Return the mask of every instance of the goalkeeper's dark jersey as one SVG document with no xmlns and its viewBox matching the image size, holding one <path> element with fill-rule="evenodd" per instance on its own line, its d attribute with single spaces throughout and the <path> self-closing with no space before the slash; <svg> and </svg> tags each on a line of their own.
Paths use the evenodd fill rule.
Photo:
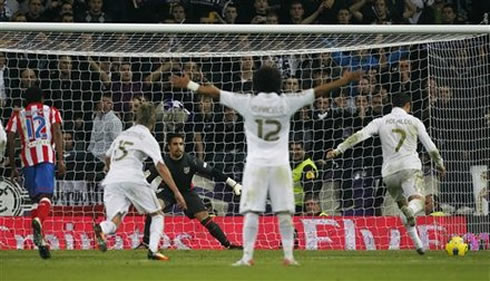
<svg viewBox="0 0 490 281">
<path fill-rule="evenodd" d="M 172 159 L 168 154 L 163 157 L 164 161 L 168 168 L 180 192 L 190 192 L 192 185 L 192 179 L 195 174 L 197 174 L 220 181 L 226 181 L 227 177 L 222 173 L 218 171 L 205 162 L 184 152 L 182 157 L 178 160 Z M 151 174 L 147 177 L 147 181 L 150 183 L 159 175 L 155 167 L 151 164 L 150 170 Z M 163 180 L 159 187 L 167 187 Z"/>
</svg>

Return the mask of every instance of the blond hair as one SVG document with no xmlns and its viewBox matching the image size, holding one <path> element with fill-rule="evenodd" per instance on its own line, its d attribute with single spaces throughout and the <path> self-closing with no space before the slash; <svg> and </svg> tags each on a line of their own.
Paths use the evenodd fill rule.
<svg viewBox="0 0 490 281">
<path fill-rule="evenodd" d="M 152 103 L 144 102 L 139 107 L 136 112 L 136 123 L 143 125 L 151 129 L 154 125 L 156 120 L 156 115 L 155 108 Z"/>
</svg>

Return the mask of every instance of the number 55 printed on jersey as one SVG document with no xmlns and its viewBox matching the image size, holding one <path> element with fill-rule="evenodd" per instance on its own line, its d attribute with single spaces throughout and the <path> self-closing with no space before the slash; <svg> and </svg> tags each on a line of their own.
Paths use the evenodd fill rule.
<svg viewBox="0 0 490 281">
<path fill-rule="evenodd" d="M 37 116 L 33 117 L 31 116 L 27 116 L 26 119 L 26 125 L 27 135 L 30 141 L 41 139 L 47 139 L 46 126 L 46 119 L 42 116 Z"/>
<path fill-rule="evenodd" d="M 133 142 L 121 140 L 119 143 L 118 150 L 122 152 L 122 155 L 116 158 L 114 158 L 114 161 L 118 161 L 124 158 L 128 155 L 128 151 L 127 150 L 128 146 L 131 146 L 135 144 Z"/>
</svg>

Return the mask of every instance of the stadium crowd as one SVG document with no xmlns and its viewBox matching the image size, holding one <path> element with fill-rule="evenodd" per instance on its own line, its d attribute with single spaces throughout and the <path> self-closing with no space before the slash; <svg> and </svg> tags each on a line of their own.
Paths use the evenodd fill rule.
<svg viewBox="0 0 490 281">
<path fill-rule="evenodd" d="M 434 195 L 426 214 L 441 210 L 433 207 L 445 203 L 456 209 L 474 208 L 469 166 L 488 157 L 488 132 L 476 129 L 488 127 L 484 122 L 485 108 L 478 105 L 478 100 L 465 99 L 480 87 L 488 86 L 489 76 L 481 68 L 489 66 L 478 60 L 489 53 L 488 43 L 464 41 L 445 64 L 444 72 L 431 72 L 428 65 L 427 44 L 418 44 L 401 47 L 372 48 L 346 52 L 274 56 L 246 56 L 235 58 L 153 58 L 95 57 L 14 53 L 0 53 L 0 100 L 4 125 L 14 108 L 22 106 L 22 94 L 25 89 L 37 84 L 44 92 L 46 103 L 60 109 L 64 121 L 65 159 L 68 173 L 58 180 L 64 185 L 61 193 L 83 189 L 96 191 L 103 176 L 103 155 L 118 134 L 133 124 L 134 112 L 142 102 L 150 101 L 159 107 L 158 122 L 155 132 L 157 140 L 164 144 L 165 132 L 184 132 L 186 136 L 186 150 L 240 180 L 246 151 L 242 116 L 209 98 L 196 96 L 187 90 L 173 89 L 169 82 L 169 76 L 185 74 L 198 83 L 211 83 L 230 91 L 248 93 L 253 91 L 252 78 L 255 69 L 265 64 L 277 65 L 282 71 L 284 93 L 294 93 L 340 77 L 344 69 L 363 69 L 367 75 L 356 84 L 350 85 L 316 100 L 314 107 L 305 107 L 292 119 L 291 150 L 295 152 L 291 160 L 293 169 L 309 158 L 313 168 L 302 170 L 296 180 L 301 188 L 297 206 L 298 213 L 341 215 L 391 215 L 385 199 L 386 190 L 381 180 L 381 147 L 378 138 L 367 140 L 336 161 L 325 161 L 325 152 L 374 119 L 390 111 L 390 96 L 399 92 L 409 92 L 413 101 L 413 114 L 425 122 L 442 151 L 443 158 L 448 159 L 449 179 L 441 183 L 433 176 L 429 159 L 424 164 L 427 186 L 436 181 L 436 188 L 427 193 Z M 209 0 L 156 1 L 150 0 L 121 1 L 117 0 L 24 0 L 0 0 L 0 21 L 87 22 L 99 23 L 122 22 L 233 24 L 237 23 L 272 24 L 444 24 L 480 23 L 486 1 L 402 0 L 302 0 L 213 1 Z M 210 192 L 203 189 L 203 194 L 229 203 L 225 214 L 236 214 L 238 209 L 237 198 L 223 186 L 217 185 Z M 466 142 L 459 129 L 475 135 L 476 142 Z M 304 200 L 315 204 L 315 210 L 304 209 Z M 78 204 L 75 198 L 63 198 L 63 204 Z M 470 46 L 472 53 L 466 50 L 464 46 Z M 461 78 L 461 69 L 467 70 Z"/>
</svg>

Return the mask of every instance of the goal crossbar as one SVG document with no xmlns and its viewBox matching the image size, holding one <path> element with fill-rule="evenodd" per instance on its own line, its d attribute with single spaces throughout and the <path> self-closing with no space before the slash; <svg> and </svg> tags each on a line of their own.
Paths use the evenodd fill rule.
<svg viewBox="0 0 490 281">
<path fill-rule="evenodd" d="M 34 32 L 102 32 L 125 33 L 217 33 L 221 34 L 230 33 L 263 34 L 269 33 L 276 34 L 300 34 L 306 32 L 312 34 L 332 33 L 351 34 L 369 34 L 373 33 L 380 34 L 404 34 L 408 33 L 413 34 L 432 34 L 436 33 L 455 34 L 490 34 L 490 25 L 248 25 L 244 24 L 230 25 L 168 24 L 104 24 L 82 23 L 2 23 L 0 26 L 0 32 L 11 31 Z"/>
</svg>

